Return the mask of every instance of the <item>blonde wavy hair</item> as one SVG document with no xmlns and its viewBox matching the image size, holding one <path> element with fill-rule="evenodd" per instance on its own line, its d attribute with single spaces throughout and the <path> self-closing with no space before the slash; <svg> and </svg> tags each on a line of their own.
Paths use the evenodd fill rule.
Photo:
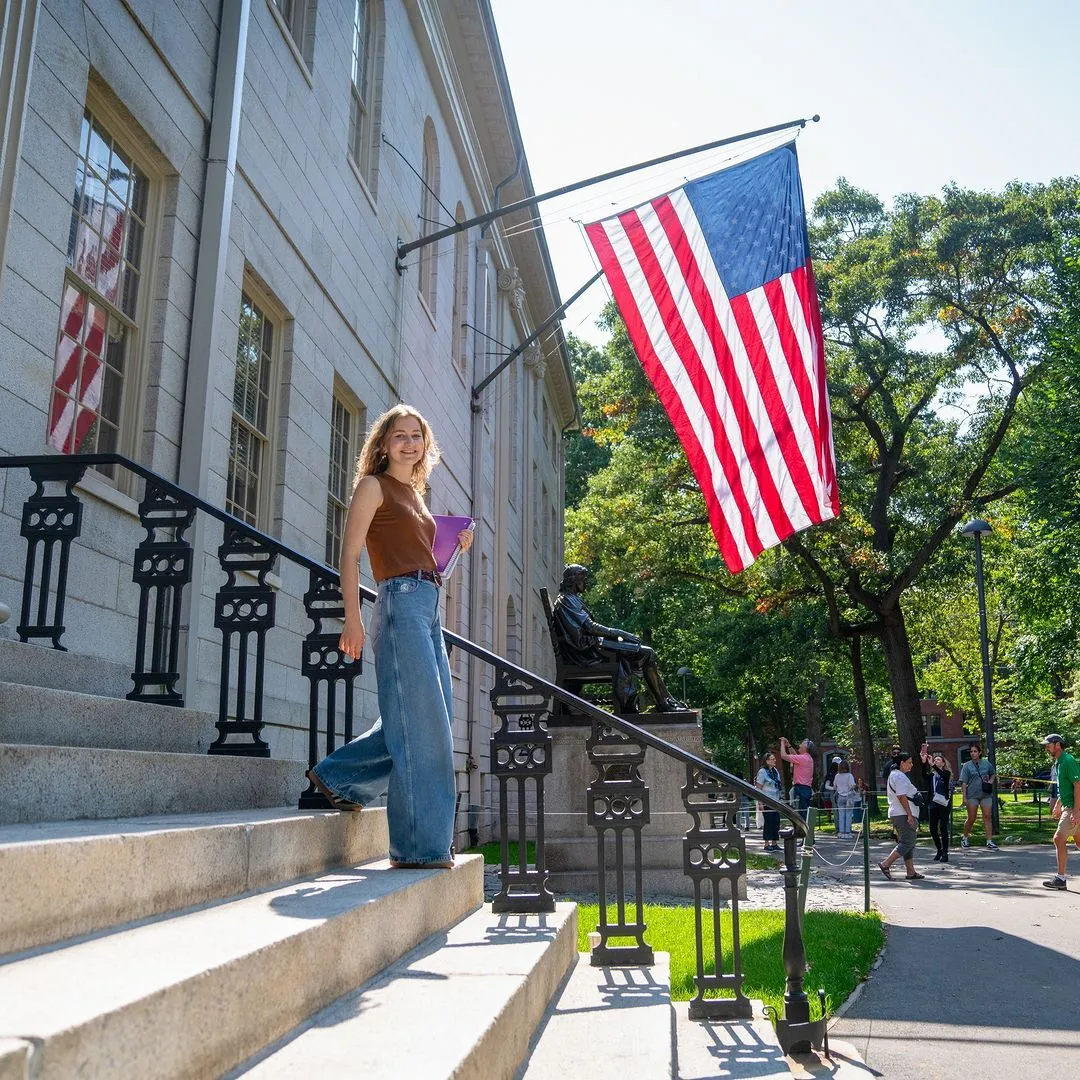
<svg viewBox="0 0 1080 1080">
<path fill-rule="evenodd" d="M 431 471 L 441 460 L 441 454 L 430 425 L 417 410 L 407 404 L 398 404 L 381 414 L 372 424 L 357 461 L 354 485 L 364 476 L 377 474 L 385 471 L 389 464 L 387 448 L 389 437 L 398 421 L 407 418 L 412 418 L 419 422 L 424 439 L 425 453 L 412 470 L 411 485 L 420 495 L 425 492 Z"/>
</svg>

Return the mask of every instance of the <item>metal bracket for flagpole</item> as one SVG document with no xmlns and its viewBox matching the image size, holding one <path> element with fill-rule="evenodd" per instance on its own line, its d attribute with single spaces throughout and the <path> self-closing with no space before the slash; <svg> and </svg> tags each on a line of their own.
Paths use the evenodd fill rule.
<svg viewBox="0 0 1080 1080">
<path fill-rule="evenodd" d="M 820 116 L 816 114 L 809 119 L 803 118 L 720 139 L 597 175 L 538 195 L 534 195 L 495 209 L 408 242 L 398 244 L 396 252 L 396 264 L 399 274 L 404 272 L 404 258 L 413 251 L 478 225 L 483 225 L 511 213 L 534 206 L 541 202 L 643 169 L 709 150 L 796 127 L 802 128 L 811 122 L 819 122 Z"/>
<path fill-rule="evenodd" d="M 473 388 L 472 397 L 474 411 L 478 406 L 479 398 L 485 388 L 523 352 L 549 328 L 563 317 L 565 310 L 577 300 L 604 275 L 601 269 L 568 299 L 561 304 L 523 341 L 512 349 L 502 361 L 479 383 Z"/>
</svg>

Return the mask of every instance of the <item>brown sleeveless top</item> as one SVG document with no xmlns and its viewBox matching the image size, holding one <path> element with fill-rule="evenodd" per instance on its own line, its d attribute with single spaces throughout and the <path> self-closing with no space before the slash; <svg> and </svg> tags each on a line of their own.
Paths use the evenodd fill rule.
<svg viewBox="0 0 1080 1080">
<path fill-rule="evenodd" d="M 367 534 L 366 543 L 374 579 L 378 583 L 390 578 L 418 570 L 435 570 L 436 564 L 432 549 L 436 532 L 436 525 L 422 498 L 412 487 L 397 480 L 386 473 L 375 474 L 382 490 L 383 500 L 374 515 Z"/>
</svg>

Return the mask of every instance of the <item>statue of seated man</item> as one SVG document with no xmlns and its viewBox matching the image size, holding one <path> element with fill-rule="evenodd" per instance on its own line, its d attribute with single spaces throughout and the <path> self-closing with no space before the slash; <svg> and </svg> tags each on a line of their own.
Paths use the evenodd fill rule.
<svg viewBox="0 0 1080 1080">
<path fill-rule="evenodd" d="M 659 672 L 654 650 L 642 644 L 636 636 L 624 630 L 605 626 L 595 621 L 581 596 L 588 587 L 588 570 L 583 566 L 572 564 L 565 567 L 559 594 L 553 606 L 553 618 L 558 647 L 566 663 L 581 666 L 595 666 L 614 659 L 618 668 L 614 682 L 614 695 L 617 713 L 624 714 L 641 712 L 640 705 L 634 679 L 635 670 L 641 672 L 657 712 L 686 711 L 688 707 L 670 695 Z"/>
</svg>

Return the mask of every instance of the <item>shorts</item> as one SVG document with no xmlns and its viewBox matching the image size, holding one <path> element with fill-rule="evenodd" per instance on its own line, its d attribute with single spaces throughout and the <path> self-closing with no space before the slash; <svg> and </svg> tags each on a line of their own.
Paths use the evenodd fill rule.
<svg viewBox="0 0 1080 1080">
<path fill-rule="evenodd" d="M 1063 807 L 1061 815 L 1055 833 L 1055 840 L 1059 835 L 1067 841 L 1070 835 L 1080 840 L 1080 809 Z"/>
<path fill-rule="evenodd" d="M 992 808 L 993 798 L 992 796 L 987 796 L 976 799 L 966 799 L 966 805 L 969 809 L 977 805 L 988 810 Z"/>
</svg>

